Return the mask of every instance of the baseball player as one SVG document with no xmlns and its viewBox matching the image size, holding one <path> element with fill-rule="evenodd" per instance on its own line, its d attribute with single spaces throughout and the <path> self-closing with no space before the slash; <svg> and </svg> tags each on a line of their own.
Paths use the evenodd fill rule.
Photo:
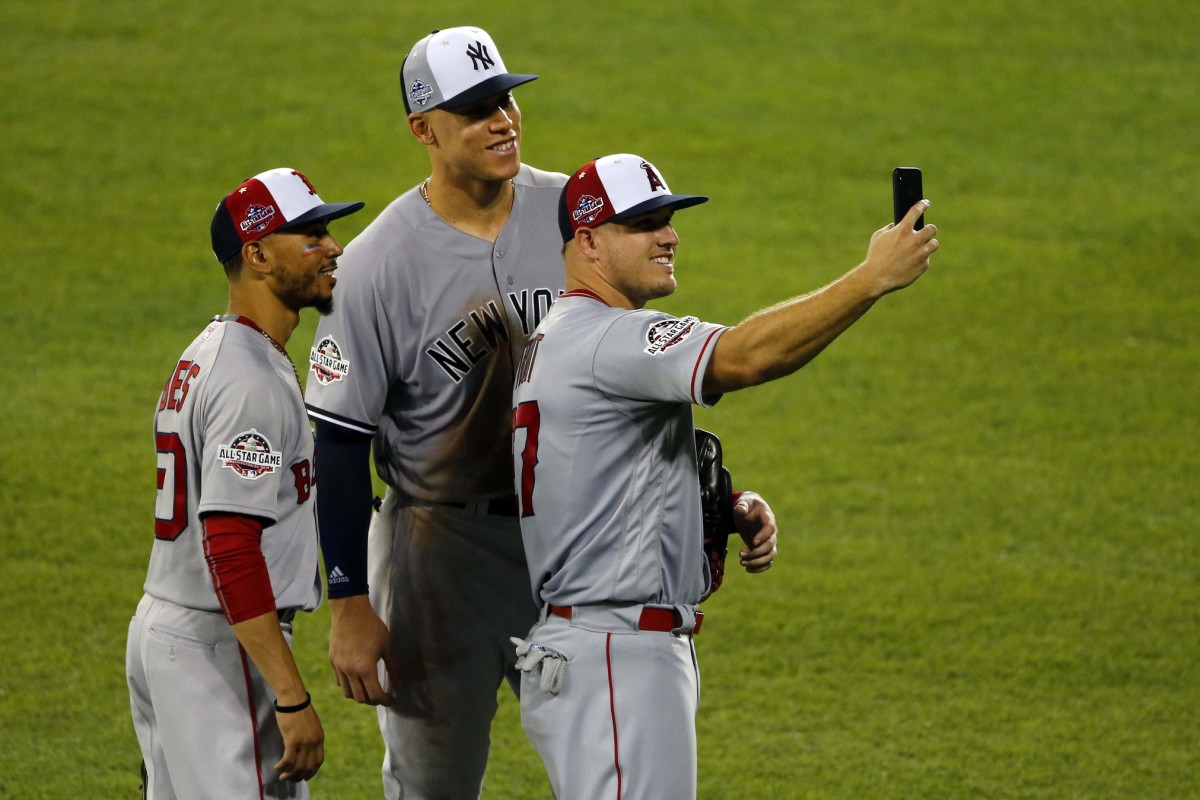
<svg viewBox="0 0 1200 800">
<path fill-rule="evenodd" d="M 322 481 L 318 512 L 331 606 L 330 660 L 345 697 L 377 706 L 385 748 L 383 779 L 387 798 L 477 798 L 481 792 L 499 684 L 519 685 L 509 638 L 524 634 L 538 617 L 528 580 L 512 488 L 510 408 L 514 365 L 527 339 L 565 286 L 556 211 L 565 175 L 535 169 L 521 162 L 522 113 L 510 91 L 537 76 L 509 72 L 492 38 L 479 28 L 455 26 L 419 39 L 402 63 L 401 81 L 410 132 L 430 155 L 431 175 L 391 203 L 352 243 L 340 261 L 338 310 L 320 322 L 313 347 L 305 400 L 317 427 L 316 458 Z M 371 450 L 377 472 L 389 487 L 378 514 L 371 519 Z M 772 518 L 763 501 L 748 495 L 737 513 Z"/>
<path fill-rule="evenodd" d="M 673 194 L 655 165 L 633 154 L 620 154 L 591 161 L 571 176 L 562 193 L 560 224 L 566 247 L 566 291 L 535 331 L 519 364 L 513 403 L 513 463 L 530 578 L 542 608 L 541 619 L 518 645 L 522 723 L 547 767 L 555 795 L 562 798 L 692 798 L 696 790 L 695 716 L 700 684 L 692 636 L 700 632 L 703 615 L 696 607 L 711 580 L 701 549 L 702 525 L 691 405 L 710 407 L 725 393 L 785 376 L 805 365 L 884 294 L 909 284 L 925 270 L 937 243 L 934 226 L 912 230 L 925 202 L 914 206 L 902 223 L 875 232 L 864 263 L 824 289 L 759 312 L 734 328 L 647 310 L 646 302 L 674 292 L 677 236 L 671 222 L 674 210 L 704 203 L 706 196 Z M 775 553 L 773 537 L 741 525 L 742 537 Z"/>
<path fill-rule="evenodd" d="M 317 609 L 322 595 L 318 565 L 313 438 L 296 372 L 284 347 L 305 307 L 330 310 L 340 246 L 328 230 L 328 222 L 363 208 L 362 202 L 325 204 L 302 173 L 286 168 L 267 171 L 245 181 L 218 204 L 211 226 L 212 247 L 230 282 L 228 313 L 213 320 L 182 354 L 166 381 L 153 420 L 158 467 L 155 536 L 143 595 L 129 629 L 126 665 L 134 725 L 144 761 L 147 798 L 308 798 L 307 784 L 323 762 L 323 730 L 289 648 L 295 612 Z"/>
<path fill-rule="evenodd" d="M 521 112 L 510 91 L 537 76 L 509 72 L 492 38 L 479 28 L 454 27 L 420 38 L 402 62 L 401 80 L 409 130 L 430 154 L 431 176 L 395 199 L 350 245 L 340 263 L 338 311 L 320 321 L 312 351 L 305 401 L 317 427 L 316 458 L 323 485 L 318 510 L 332 612 L 329 659 L 345 696 L 377 706 L 385 748 L 383 777 L 386 798 L 474 798 L 480 795 L 498 686 L 506 675 L 516 683 L 509 637 L 527 630 L 537 611 L 530 596 L 512 490 L 508 424 L 513 365 L 527 337 L 564 287 L 556 220 L 558 196 L 565 177 L 521 164 Z M 369 458 L 373 442 L 374 466 L 389 488 L 372 522 Z"/>
</svg>

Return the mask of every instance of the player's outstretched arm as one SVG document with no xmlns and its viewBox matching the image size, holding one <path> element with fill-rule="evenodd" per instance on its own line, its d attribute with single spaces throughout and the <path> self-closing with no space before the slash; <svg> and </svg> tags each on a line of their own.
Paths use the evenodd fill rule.
<svg viewBox="0 0 1200 800">
<path fill-rule="evenodd" d="M 749 573 L 757 573 L 765 571 L 771 567 L 777 555 L 777 544 L 778 530 L 774 514 L 769 506 L 760 496 L 753 492 L 747 491 L 741 493 L 733 509 L 734 523 L 746 546 L 739 551 L 740 564 Z"/>
<path fill-rule="evenodd" d="M 874 232 L 864 262 L 839 279 L 819 290 L 760 311 L 726 332 L 719 339 L 707 367 L 703 388 L 704 395 L 714 395 L 746 388 L 785 376 L 801 368 L 862 316 L 883 295 L 910 285 L 928 268 L 930 255 L 937 249 L 936 226 L 928 225 L 918 232 L 912 227 L 928 205 L 924 200 L 913 207 L 900 224 L 891 224 Z"/>
<path fill-rule="evenodd" d="M 379 681 L 378 663 L 382 659 L 389 674 L 394 674 L 390 646 L 389 630 L 371 606 L 367 594 L 343 598 L 330 600 L 331 622 L 329 657 L 335 678 L 345 697 L 368 705 L 390 705 L 391 697 Z"/>
<path fill-rule="evenodd" d="M 232 627 L 240 643 L 275 693 L 277 708 L 308 704 L 301 710 L 289 713 L 275 713 L 283 739 L 285 754 L 275 766 L 284 780 L 295 782 L 307 780 L 314 776 L 322 765 L 324 757 L 322 726 L 309 697 L 291 651 L 283 635 L 277 614 L 273 611 L 236 623 Z"/>
</svg>

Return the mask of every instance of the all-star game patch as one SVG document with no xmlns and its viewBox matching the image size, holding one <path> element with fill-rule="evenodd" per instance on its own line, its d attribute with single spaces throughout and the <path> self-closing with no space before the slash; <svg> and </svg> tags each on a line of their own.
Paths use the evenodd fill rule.
<svg viewBox="0 0 1200 800">
<path fill-rule="evenodd" d="M 433 88 L 418 79 L 414 81 L 409 90 L 409 97 L 411 102 L 419 106 L 424 106 L 433 94 Z"/>
<path fill-rule="evenodd" d="M 339 346 L 332 337 L 325 337 L 316 344 L 310 351 L 310 368 L 319 383 L 325 385 L 342 380 L 347 374 L 350 368 L 350 362 L 342 358 Z"/>
<path fill-rule="evenodd" d="M 239 226 L 244 233 L 255 233 L 263 230 L 271 223 L 277 211 L 273 205 L 265 206 L 258 204 L 252 204 L 247 208 L 245 217 Z"/>
<path fill-rule="evenodd" d="M 579 198 L 576 209 L 571 212 L 572 217 L 577 224 L 581 222 L 585 224 L 593 222 L 603 209 L 605 204 L 604 199 L 585 194 Z"/>
<path fill-rule="evenodd" d="M 219 448 L 217 456 L 223 468 L 229 468 L 243 478 L 251 480 L 256 480 L 263 476 L 281 470 L 283 454 L 272 450 L 269 440 L 254 429 L 236 435 L 230 444 Z"/>
<path fill-rule="evenodd" d="M 647 332 L 648 346 L 643 351 L 650 355 L 659 355 L 668 349 L 680 343 L 690 336 L 699 320 L 693 316 L 688 316 L 683 318 L 663 321 L 651 325 Z"/>
</svg>

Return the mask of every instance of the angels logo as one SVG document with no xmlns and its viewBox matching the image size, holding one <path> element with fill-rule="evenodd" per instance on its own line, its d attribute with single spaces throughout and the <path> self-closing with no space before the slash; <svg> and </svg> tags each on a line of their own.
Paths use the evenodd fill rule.
<svg viewBox="0 0 1200 800">
<path fill-rule="evenodd" d="M 260 204 L 252 204 L 247 208 L 245 217 L 240 224 L 240 229 L 245 233 L 262 231 L 270 224 L 276 213 L 274 205 L 264 206 Z"/>
<path fill-rule="evenodd" d="M 325 385 L 342 380 L 350 370 L 350 361 L 341 358 L 340 348 L 332 337 L 325 337 L 310 350 L 310 368 L 320 384 Z"/>
<path fill-rule="evenodd" d="M 255 430 L 251 429 L 236 436 L 229 445 L 219 447 L 217 456 L 222 467 L 231 469 L 241 477 L 251 480 L 256 480 L 263 476 L 278 471 L 282 466 L 282 453 L 273 451 L 270 443 L 267 438 Z"/>
<path fill-rule="evenodd" d="M 658 355 L 671 347 L 680 343 L 690 336 L 699 320 L 694 315 L 682 318 L 663 321 L 650 326 L 647 333 L 648 346 L 643 351 L 650 355 Z"/>
<path fill-rule="evenodd" d="M 595 220 L 600 211 L 604 208 L 605 202 L 603 198 L 599 198 L 589 195 L 583 195 L 579 198 L 576 209 L 572 213 L 572 217 L 576 222 L 580 222 L 581 217 L 583 222 L 589 223 Z"/>
<path fill-rule="evenodd" d="M 410 100 L 420 106 L 424 106 L 433 93 L 433 88 L 419 80 L 415 80 L 412 85 L 409 91 L 409 96 Z"/>
</svg>

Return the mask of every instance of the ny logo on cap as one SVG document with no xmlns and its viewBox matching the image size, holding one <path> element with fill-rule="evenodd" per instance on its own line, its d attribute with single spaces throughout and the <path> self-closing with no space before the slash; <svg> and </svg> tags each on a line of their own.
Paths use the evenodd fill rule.
<svg viewBox="0 0 1200 800">
<path fill-rule="evenodd" d="M 650 187 L 650 191 L 655 191 L 659 189 L 665 189 L 665 186 L 659 177 L 655 172 L 653 167 L 647 162 L 643 161 L 639 166 L 645 171 Z"/>
<path fill-rule="evenodd" d="M 474 47 L 467 45 L 466 54 L 471 58 L 474 70 L 479 71 L 481 66 L 485 71 L 495 64 L 488 51 L 487 46 L 476 40 Z"/>
</svg>

